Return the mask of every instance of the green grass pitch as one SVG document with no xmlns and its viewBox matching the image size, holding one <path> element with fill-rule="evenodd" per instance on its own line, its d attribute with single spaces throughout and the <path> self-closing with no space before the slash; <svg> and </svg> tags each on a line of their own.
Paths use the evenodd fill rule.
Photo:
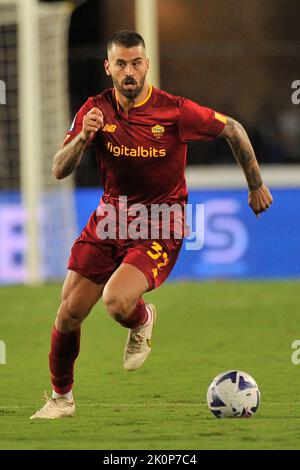
<svg viewBox="0 0 300 470">
<path fill-rule="evenodd" d="M 33 422 L 28 418 L 42 403 L 41 399 L 44 389 L 50 391 L 47 365 L 50 332 L 60 296 L 60 285 L 48 285 L 37 288 L 19 287 L 0 287 L 0 340 L 5 341 L 7 350 L 6 365 L 0 365 L 0 449 L 147 449 L 300 449 L 300 367 L 291 363 L 292 342 L 300 337 L 300 285 L 296 282 L 252 282 L 169 283 L 145 296 L 158 307 L 158 318 L 153 337 L 153 350 L 148 360 L 140 370 L 130 373 L 122 369 L 122 357 L 127 331 L 109 318 L 100 302 L 85 322 L 83 328 L 80 358 L 77 360 L 74 392 L 77 408 L 76 417 L 62 420 Z M 235 368 L 240 369 L 251 374 L 259 384 L 262 400 L 256 415 L 250 419 L 217 420 L 209 411 L 206 404 L 207 387 L 214 376 L 222 371 Z"/>
</svg>

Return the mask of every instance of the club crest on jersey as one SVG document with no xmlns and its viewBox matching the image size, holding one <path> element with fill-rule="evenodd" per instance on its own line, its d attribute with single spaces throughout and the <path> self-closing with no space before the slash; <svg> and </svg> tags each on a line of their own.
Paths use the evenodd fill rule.
<svg viewBox="0 0 300 470">
<path fill-rule="evenodd" d="M 151 128 L 151 131 L 154 137 L 158 138 L 158 139 L 164 135 L 165 129 L 164 127 L 158 124 Z"/>
</svg>

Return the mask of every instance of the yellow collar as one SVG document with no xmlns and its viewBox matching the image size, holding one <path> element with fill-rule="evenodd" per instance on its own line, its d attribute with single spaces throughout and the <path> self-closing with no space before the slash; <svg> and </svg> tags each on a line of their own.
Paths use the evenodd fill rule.
<svg viewBox="0 0 300 470">
<path fill-rule="evenodd" d="M 139 107 L 146 103 L 150 98 L 151 97 L 153 88 L 152 85 L 150 85 L 148 94 L 146 98 L 141 102 L 133 106 L 134 108 Z"/>
<path fill-rule="evenodd" d="M 149 91 L 147 97 L 141 102 L 133 106 L 133 108 L 136 108 L 141 106 L 145 104 L 150 98 L 152 94 L 153 88 L 151 84 L 149 87 Z M 116 92 L 115 95 L 117 103 L 117 108 L 119 111 L 120 106 L 119 103 Z"/>
</svg>

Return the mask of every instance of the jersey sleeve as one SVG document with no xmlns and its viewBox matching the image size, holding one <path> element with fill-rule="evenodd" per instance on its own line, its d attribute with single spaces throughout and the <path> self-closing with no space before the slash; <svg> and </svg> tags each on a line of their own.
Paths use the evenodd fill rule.
<svg viewBox="0 0 300 470">
<path fill-rule="evenodd" d="M 74 118 L 70 128 L 67 132 L 65 138 L 65 139 L 62 145 L 63 146 L 67 145 L 70 142 L 81 132 L 82 128 L 83 119 L 86 114 L 92 109 L 95 107 L 94 101 L 93 97 L 90 97 L 83 105 L 77 113 Z M 90 144 L 94 137 L 95 133 L 93 137 L 89 139 L 88 144 Z"/>
<path fill-rule="evenodd" d="M 226 116 L 211 109 L 200 105 L 188 99 L 182 98 L 179 105 L 179 133 L 181 141 L 186 142 L 196 140 L 205 140 L 210 141 L 217 138 L 223 130 L 227 120 Z"/>
</svg>

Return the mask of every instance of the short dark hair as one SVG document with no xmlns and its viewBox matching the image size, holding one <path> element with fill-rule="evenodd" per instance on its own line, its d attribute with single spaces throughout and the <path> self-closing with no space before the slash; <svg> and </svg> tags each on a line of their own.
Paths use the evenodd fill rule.
<svg viewBox="0 0 300 470">
<path fill-rule="evenodd" d="M 130 30 L 122 30 L 114 33 L 109 39 L 107 43 L 107 50 L 110 50 L 113 44 L 119 45 L 129 49 L 129 48 L 141 45 L 145 48 L 145 44 L 144 40 L 141 35 L 134 31 Z"/>
</svg>

